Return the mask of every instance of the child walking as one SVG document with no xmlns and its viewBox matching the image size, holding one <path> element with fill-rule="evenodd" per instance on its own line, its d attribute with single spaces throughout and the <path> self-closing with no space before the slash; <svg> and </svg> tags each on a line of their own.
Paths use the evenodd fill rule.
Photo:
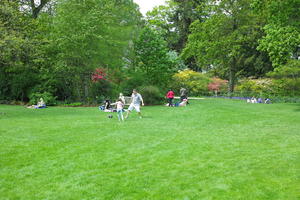
<svg viewBox="0 0 300 200">
<path fill-rule="evenodd" d="M 119 121 L 124 121 L 123 113 L 124 105 L 124 104 L 121 98 L 120 97 L 116 103 L 117 111 L 117 113 Z"/>
</svg>

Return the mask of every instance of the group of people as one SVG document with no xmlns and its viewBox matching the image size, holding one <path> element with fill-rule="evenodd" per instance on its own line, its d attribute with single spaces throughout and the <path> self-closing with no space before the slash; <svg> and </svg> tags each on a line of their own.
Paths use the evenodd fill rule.
<svg viewBox="0 0 300 200">
<path fill-rule="evenodd" d="M 268 98 L 265 99 L 261 98 L 252 97 L 251 99 L 247 99 L 247 103 L 261 103 L 270 104 L 271 102 L 272 101 Z"/>
<path fill-rule="evenodd" d="M 174 91 L 171 90 L 171 89 L 167 92 L 166 97 L 168 101 L 169 102 L 165 105 L 171 107 L 176 106 L 174 107 L 182 106 L 186 106 L 188 104 L 187 91 L 185 88 L 181 88 L 180 91 L 180 102 L 177 102 L 173 104 L 173 102 L 175 95 Z"/>
<path fill-rule="evenodd" d="M 128 118 L 129 114 L 134 110 L 138 113 L 140 119 L 141 117 L 142 119 L 142 115 L 140 107 L 145 105 L 141 94 L 135 89 L 133 89 L 131 97 L 131 101 L 127 110 L 125 118 L 123 115 L 125 111 L 124 107 L 125 105 L 125 98 L 123 94 L 121 92 L 118 99 L 115 103 L 111 103 L 110 100 L 105 100 L 104 104 L 103 105 L 99 107 L 99 109 L 104 111 L 105 112 L 117 112 L 118 120 L 120 121 L 124 121 L 124 119 Z M 168 98 L 168 102 L 167 106 L 185 106 L 188 104 L 187 91 L 185 88 L 181 88 L 180 91 L 180 102 L 175 102 L 177 103 L 173 104 L 174 96 L 175 98 L 175 93 L 171 90 L 170 89 L 166 95 L 167 100 Z M 112 115 L 108 116 L 112 118 Z"/>
<path fill-rule="evenodd" d="M 125 102 L 125 98 L 123 94 L 121 92 L 118 99 L 115 103 L 110 103 L 109 99 L 105 101 L 104 105 L 100 106 L 99 108 L 105 112 L 117 112 L 118 120 L 120 121 L 124 121 L 124 115 L 123 117 Z M 142 97 L 141 94 L 138 93 L 136 89 L 133 89 L 133 91 L 131 97 L 131 102 L 127 110 L 127 112 L 125 118 L 128 118 L 129 114 L 135 109 L 139 116 L 139 118 L 142 118 L 142 116 L 140 108 L 141 105 L 144 106 L 144 102 Z M 115 106 L 115 109 L 112 108 L 112 106 Z"/>
</svg>

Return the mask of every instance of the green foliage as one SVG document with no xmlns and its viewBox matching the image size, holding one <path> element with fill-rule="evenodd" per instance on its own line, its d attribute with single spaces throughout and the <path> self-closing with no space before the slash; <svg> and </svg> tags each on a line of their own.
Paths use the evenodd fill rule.
<svg viewBox="0 0 300 200">
<path fill-rule="evenodd" d="M 156 7 L 151 11 L 147 12 L 146 16 L 147 22 L 148 25 L 154 28 L 159 32 L 167 43 L 168 47 L 174 50 L 175 50 L 179 51 L 180 49 L 178 47 L 178 43 L 180 39 L 180 35 L 177 30 L 175 32 L 176 26 L 174 23 L 174 13 L 178 7 L 177 6 L 173 1 L 169 1 L 168 0 L 167 5 L 163 5 Z"/>
<path fill-rule="evenodd" d="M 208 85 L 211 81 L 211 79 L 205 74 L 193 71 L 194 70 L 185 69 L 187 70 L 180 71 L 177 73 L 173 75 L 173 82 L 172 86 L 175 90 L 179 91 L 182 86 L 188 90 L 190 96 L 192 95 L 196 96 L 209 94 L 208 93 Z"/>
<path fill-rule="evenodd" d="M 66 103 L 59 106 L 70 107 L 79 107 L 83 105 L 83 103 L 81 102 L 76 102 L 72 103 Z"/>
<path fill-rule="evenodd" d="M 291 59 L 287 62 L 288 63 L 284 65 L 274 69 L 274 71 L 267 74 L 271 77 L 278 78 L 291 78 L 296 79 L 300 77 L 300 60 L 294 60 Z"/>
<path fill-rule="evenodd" d="M 143 99 L 146 105 L 160 105 L 162 104 L 164 100 L 164 96 L 161 92 L 159 88 L 156 86 L 148 85 L 146 86 L 142 86 L 138 88 L 139 91 L 143 97 Z"/>
<path fill-rule="evenodd" d="M 159 34 L 149 27 L 145 27 L 142 31 L 140 36 L 135 43 L 135 49 L 137 70 L 143 74 L 144 80 L 144 84 L 156 85 L 162 87 L 166 86 L 168 82 L 169 82 L 173 72 L 176 65 L 172 65 L 169 58 L 166 43 L 163 39 Z"/>
<path fill-rule="evenodd" d="M 281 78 L 283 79 L 274 80 L 274 87 L 273 85 L 275 92 L 276 90 L 276 95 L 280 96 L 284 96 L 291 97 L 296 96 L 300 97 L 300 79 L 298 78 L 299 79 L 285 78 Z"/>
<path fill-rule="evenodd" d="M 18 2 L 6 1 L 2 1 L 0 4 L 0 53 L 0 70 L 1 76 L 0 87 L 0 98 L 20 100 L 24 101 L 28 100 L 28 96 L 32 87 L 39 82 L 39 71 L 44 61 L 42 54 L 41 44 L 45 41 L 39 37 L 39 33 L 38 23 L 25 13 L 20 11 Z"/>
<path fill-rule="evenodd" d="M 242 79 L 237 86 L 235 91 L 241 96 L 248 97 L 254 96 L 259 97 L 268 97 L 275 94 L 276 93 L 272 79 Z"/>
<path fill-rule="evenodd" d="M 174 70 L 179 71 L 177 70 L 182 70 L 187 69 L 187 65 L 185 65 L 185 64 L 181 57 L 177 55 L 179 54 L 175 51 L 169 51 L 167 54 L 170 62 L 170 66 L 173 66 Z"/>
<path fill-rule="evenodd" d="M 132 94 L 132 90 L 139 87 L 145 83 L 145 78 L 144 74 L 138 71 L 136 72 L 132 71 L 128 73 L 128 77 L 122 84 L 121 91 L 123 91 L 124 95 L 126 95 L 130 96 Z"/>
<path fill-rule="evenodd" d="M 160 32 L 167 43 L 169 48 L 177 52 L 181 53 L 186 45 L 187 39 L 190 32 L 189 28 L 190 28 L 191 23 L 198 19 L 206 17 L 202 10 L 203 9 L 199 9 L 206 0 L 191 1 L 173 0 L 168 0 L 165 5 L 156 7 L 151 11 L 147 12 L 147 24 L 154 28 Z M 190 68 L 194 70 L 199 70 L 199 66 L 197 66 L 193 57 L 189 57 L 191 58 L 185 60 L 186 65 Z"/>
<path fill-rule="evenodd" d="M 274 67 L 278 67 L 286 63 L 294 53 L 297 53 L 300 42 L 300 1 L 296 0 L 287 0 L 283 1 L 273 0 L 253 0 L 252 6 L 256 12 L 257 12 L 261 15 L 266 19 L 267 23 L 264 27 L 265 33 L 266 34 L 260 41 L 259 50 L 267 52 L 271 60 Z"/>
<path fill-rule="evenodd" d="M 189 36 L 187 45 L 182 54 L 183 58 L 187 59 L 195 57 L 198 64 L 203 69 L 214 72 L 213 74 L 229 81 L 229 88 L 231 93 L 234 89 L 235 83 L 239 76 L 262 76 L 266 72 L 271 70 L 266 56 L 256 50 L 258 45 L 257 40 L 261 38 L 263 33 L 260 29 L 260 25 L 262 21 L 259 15 L 255 15 L 250 8 L 250 2 L 246 0 L 236 1 L 225 0 L 215 5 L 212 1 L 208 1 L 203 8 L 205 12 L 210 14 L 207 18 L 202 20 L 197 20 L 191 24 L 191 33 Z M 212 2 L 214 6 L 211 5 Z"/>
<path fill-rule="evenodd" d="M 236 87 L 236 91 L 239 96 L 249 97 L 253 96 L 260 97 L 266 97 L 279 99 L 279 100 L 283 98 L 288 98 L 287 99 L 295 97 L 299 98 L 300 96 L 300 81 L 299 79 L 287 78 L 282 78 L 278 79 L 245 79 L 239 82 L 238 86 Z"/>
<path fill-rule="evenodd" d="M 104 96 L 110 95 L 111 84 L 107 83 L 97 84 L 91 84 L 90 79 L 90 74 L 96 68 L 100 67 L 112 71 L 117 70 L 123 63 L 122 59 L 129 55 L 131 49 L 130 44 L 133 38 L 136 34 L 138 30 L 139 18 L 140 14 L 137 9 L 136 5 L 132 1 L 126 0 L 118 3 L 114 1 L 102 0 L 95 0 L 79 2 L 75 0 L 68 0 L 58 3 L 57 8 L 57 14 L 53 18 L 53 23 L 49 25 L 52 44 L 51 50 L 55 52 L 54 63 L 54 71 L 61 76 L 59 80 L 60 83 L 59 92 L 70 98 L 76 100 L 85 101 L 90 95 L 95 96 L 95 90 L 100 89 L 99 93 Z M 69 85 L 68 89 L 64 85 Z M 112 80 L 114 78 L 108 77 Z"/>
<path fill-rule="evenodd" d="M 195 1 L 169 0 L 166 5 L 157 7 L 147 14 L 146 21 L 142 20 L 138 7 L 132 0 L 89 0 L 85 1 L 71 0 L 58 1 L 54 0 L 31 1 L 17 0 L 2 0 L 0 6 L 0 100 L 11 101 L 28 101 L 32 94 L 48 94 L 57 100 L 73 102 L 78 101 L 93 104 L 104 98 L 115 98 L 118 92 L 123 92 L 128 95 L 133 89 L 143 85 L 154 85 L 164 90 L 171 84 L 173 74 L 178 70 L 182 70 L 188 68 L 205 72 L 211 77 L 218 77 L 229 80 L 229 90 L 233 91 L 237 80 L 249 77 L 264 78 L 266 73 L 277 80 L 272 81 L 272 93 L 280 95 L 298 95 L 299 64 L 300 26 L 300 2 L 296 0 L 238 0 L 199 0 Z M 185 85 L 191 93 L 197 95 L 207 93 L 206 86 L 208 78 L 204 77 L 199 77 Z M 96 68 L 103 68 L 107 73 L 107 80 L 96 83 L 91 80 L 91 76 Z M 250 89 L 256 93 L 266 93 L 255 87 Z M 180 85 L 176 80 L 175 88 L 179 89 Z M 148 25 L 141 31 L 143 24 Z M 177 52 L 182 53 L 178 57 Z"/>
<path fill-rule="evenodd" d="M 98 98 L 95 97 L 110 98 L 115 97 L 117 96 L 116 89 L 116 85 L 110 81 L 105 80 L 101 80 L 101 81 L 91 83 L 91 89 L 89 97 L 90 97 L 92 101 L 94 101 Z"/>
<path fill-rule="evenodd" d="M 268 25 L 264 27 L 266 34 L 266 36 L 262 39 L 260 40 L 260 44 L 257 49 L 268 52 L 269 55 L 271 60 L 274 67 L 277 67 L 286 63 L 297 49 L 298 46 L 300 46 L 300 27 L 298 28 L 293 27 L 289 26 L 283 27 L 280 25 Z"/>
</svg>

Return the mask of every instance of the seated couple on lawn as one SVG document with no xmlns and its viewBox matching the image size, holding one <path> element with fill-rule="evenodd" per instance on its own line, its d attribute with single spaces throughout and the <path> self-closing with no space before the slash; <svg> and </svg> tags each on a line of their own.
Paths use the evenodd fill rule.
<svg viewBox="0 0 300 200">
<path fill-rule="evenodd" d="M 247 103 L 260 103 L 271 104 L 271 100 L 268 98 L 265 99 L 261 98 L 252 97 L 251 99 L 247 99 Z"/>
<path fill-rule="evenodd" d="M 28 108 L 32 108 L 37 109 L 46 108 L 46 105 L 43 99 L 44 98 L 40 98 L 40 99 L 37 104 L 38 105 L 33 105 L 26 107 Z"/>
</svg>

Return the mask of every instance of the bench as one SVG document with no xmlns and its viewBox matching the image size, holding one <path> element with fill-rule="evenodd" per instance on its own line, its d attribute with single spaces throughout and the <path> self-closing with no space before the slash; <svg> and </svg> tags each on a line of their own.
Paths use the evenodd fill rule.
<svg viewBox="0 0 300 200">
<path fill-rule="evenodd" d="M 127 96 L 124 96 L 124 100 L 125 99 L 124 105 L 129 106 L 131 102 L 131 97 Z"/>
</svg>

